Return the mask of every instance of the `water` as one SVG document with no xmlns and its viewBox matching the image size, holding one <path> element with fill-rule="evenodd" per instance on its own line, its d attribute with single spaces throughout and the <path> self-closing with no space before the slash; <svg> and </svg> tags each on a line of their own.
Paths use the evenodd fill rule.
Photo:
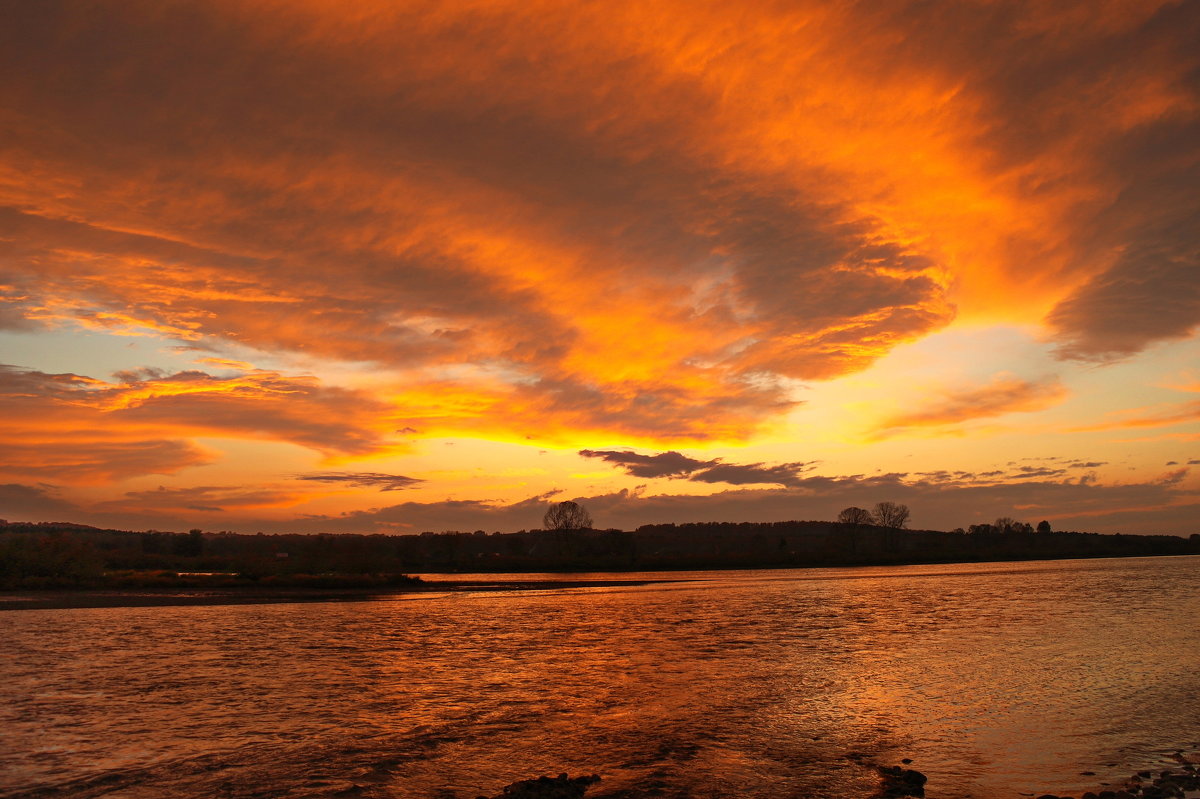
<svg viewBox="0 0 1200 799">
<path fill-rule="evenodd" d="M 877 783 L 869 763 L 893 764 L 908 756 L 929 777 L 928 796 L 1016 799 L 1021 793 L 1080 792 L 1162 763 L 1165 753 L 1200 749 L 1199 556 L 1033 563 L 645 575 L 678 581 L 637 586 L 408 596 L 377 602 L 10 611 L 0 615 L 4 655 L 0 663 L 0 797 L 472 797 L 495 794 L 508 782 L 541 774 L 598 773 L 603 779 L 588 796 L 743 797 L 870 796 Z"/>
</svg>

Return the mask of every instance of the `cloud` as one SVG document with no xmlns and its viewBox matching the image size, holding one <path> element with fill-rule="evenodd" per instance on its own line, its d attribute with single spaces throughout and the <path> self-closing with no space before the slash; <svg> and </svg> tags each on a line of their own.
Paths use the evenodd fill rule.
<svg viewBox="0 0 1200 799">
<path fill-rule="evenodd" d="M 275 512 L 310 498 L 288 486 L 203 486 L 128 492 L 121 498 L 90 506 L 46 505 L 55 501 L 50 487 L 19 488 L 14 495 L 0 488 L 0 497 L 14 496 L 27 504 L 29 515 L 47 514 L 80 522 L 133 529 L 184 529 L 197 525 L 197 514 L 215 514 L 210 522 L 226 529 L 245 531 L 323 533 L 356 532 L 418 533 L 423 531 L 464 530 L 509 531 L 540 528 L 542 517 L 552 503 L 569 498 L 586 506 L 600 528 L 630 529 L 648 523 L 832 520 L 845 506 L 870 507 L 883 500 L 905 503 L 912 509 L 914 528 L 951 529 L 1006 516 L 1028 521 L 1050 520 L 1055 528 L 1102 532 L 1158 532 L 1186 535 L 1194 531 L 1197 492 L 1186 467 L 1147 480 L 1125 483 L 1103 482 L 1095 475 L 1040 474 L 1040 466 L 1019 470 L 952 471 L 829 476 L 799 475 L 791 485 L 774 487 L 736 487 L 710 494 L 654 494 L 645 486 L 603 494 L 571 495 L 555 488 L 515 502 L 484 498 L 411 501 L 335 514 L 305 514 L 288 518 Z"/>
<path fill-rule="evenodd" d="M 324 531 L 389 530 L 395 532 L 422 532 L 428 530 L 442 531 L 453 528 L 463 530 L 485 529 L 491 531 L 525 529 L 540 529 L 544 513 L 562 492 L 556 489 L 513 502 L 504 502 L 484 499 L 448 500 L 429 502 L 412 501 L 374 509 L 348 512 L 336 516 L 312 515 L 284 524 L 292 529 L 311 531 Z M 277 521 L 272 527 L 283 529 Z"/>
<path fill-rule="evenodd" d="M 242 510 L 287 506 L 296 504 L 306 497 L 298 492 L 266 486 L 243 487 L 237 486 L 199 486 L 176 488 L 160 486 L 156 489 L 126 492 L 122 498 L 99 503 L 91 507 L 93 511 L 109 514 L 117 513 L 176 512 L 185 514 L 190 511 L 218 513 L 231 509 Z"/>
<path fill-rule="evenodd" d="M 139 338 L 211 357 L 193 370 L 82 375 L 0 370 L 0 478 L 18 485 L 100 483 L 181 472 L 219 459 L 205 438 L 288 443 L 337 461 L 403 451 L 399 436 L 480 437 L 542 446 L 621 441 L 658 454 L 585 450 L 632 475 L 730 487 L 713 499 L 628 494 L 589 498 L 614 520 L 831 515 L 843 505 L 910 498 L 918 518 L 971 520 L 1063 503 L 1085 519 L 1107 507 L 1164 521 L 1184 505 L 1186 483 L 1121 487 L 1075 471 L 1101 467 L 1101 459 L 885 478 L 813 476 L 806 463 L 730 463 L 679 454 L 694 445 L 738 443 L 770 431 L 798 406 L 799 385 L 864 369 L 895 348 L 958 320 L 1042 325 L 1060 357 L 1104 363 L 1195 332 L 1200 310 L 1197 274 L 1200 5 L 1175 1 L 927 4 L 906 0 L 741 4 L 613 1 L 597 4 L 502 0 L 486 4 L 245 2 L 175 4 L 130 0 L 106 7 L 102 25 L 83 3 L 11 3 L 0 48 L 0 330 L 14 340 L 46 330 Z M 403 475 L 320 471 L 284 486 L 208 485 L 113 499 L 112 518 L 135 518 L 139 501 L 167 520 L 208 512 L 264 526 L 257 511 L 312 492 L 404 487 Z M 1058 382 L 999 376 L 988 385 L 955 388 L 881 421 L 872 435 L 969 431 L 975 421 L 1048 407 L 1067 396 Z M 407 504 L 305 522 L 311 530 L 536 525 L 545 498 L 520 504 L 471 499 Z M 1092 430 L 1159 428 L 1196 420 L 1188 403 L 1105 418 Z"/>
<path fill-rule="evenodd" d="M 1065 358 L 1093 361 L 1109 361 L 1139 352 L 1155 341 L 1187 338 L 1200 326 L 1200 290 L 1194 277 L 1200 266 L 1200 245 L 1188 240 L 1200 224 L 1200 214 L 1193 209 L 1191 216 L 1181 222 L 1181 230 L 1163 232 L 1174 241 L 1168 245 L 1151 246 L 1142 252 L 1121 255 L 1116 265 L 1056 306 L 1047 319 L 1064 339 L 1058 353 Z M 1200 171 L 1192 166 L 1190 180 L 1200 179 Z"/>
<path fill-rule="evenodd" d="M 737 488 L 706 495 L 649 493 L 645 487 L 596 495 L 570 496 L 589 510 L 598 527 L 630 529 L 643 524 L 724 521 L 832 520 L 845 506 L 870 507 L 883 500 L 905 503 L 912 509 L 914 528 L 949 530 L 1008 516 L 1033 523 L 1047 518 L 1058 529 L 1104 532 L 1161 532 L 1186 535 L 1194 531 L 1196 493 L 1179 471 L 1138 483 L 1102 483 L 1093 478 L 977 479 L 949 474 L 938 476 L 897 473 L 874 475 L 816 476 L 802 478 L 793 486 L 773 488 Z M 410 532 L 477 529 L 505 531 L 538 528 L 549 503 L 566 497 L 560 492 L 552 492 L 512 503 L 478 499 L 408 502 L 333 516 L 311 516 L 285 521 L 253 521 L 251 529 L 315 532 Z"/>
<path fill-rule="evenodd" d="M 1019 469 L 1014 473 L 1008 475 L 1009 479 L 1022 479 L 1035 478 L 1058 477 L 1066 474 L 1068 470 L 1043 467 L 1030 467 L 1026 466 Z"/>
<path fill-rule="evenodd" d="M 595 458 L 614 464 L 624 469 L 630 475 L 649 478 L 664 477 L 686 477 L 703 468 L 710 467 L 718 463 L 716 460 L 704 461 L 685 456 L 675 450 L 652 455 L 643 455 L 630 451 L 603 451 L 585 449 L 578 452 L 581 457 Z"/>
<path fill-rule="evenodd" d="M 799 473 L 811 467 L 810 463 L 800 462 L 786 463 L 769 466 L 762 463 L 744 464 L 727 463 L 720 459 L 703 461 L 685 456 L 678 452 L 670 451 L 653 455 L 643 455 L 630 451 L 580 450 L 579 455 L 590 458 L 597 458 L 616 465 L 632 476 L 651 478 L 685 478 L 692 481 L 709 483 L 797 485 L 800 481 Z"/>
<path fill-rule="evenodd" d="M 424 480 L 401 475 L 397 475 L 373 472 L 321 472 L 298 475 L 294 479 L 327 483 L 343 483 L 350 486 L 378 488 L 382 491 L 393 491 L 411 488 L 424 482 Z"/>
<path fill-rule="evenodd" d="M 1011 468 L 980 471 L 954 470 L 938 470 L 912 473 L 907 477 L 943 485 L 974 486 L 1012 484 L 1016 481 L 1036 479 L 1059 478 L 1077 480 L 1094 480 L 1094 473 L 1090 472 L 1081 476 L 1067 477 L 1072 471 L 1089 470 L 1104 466 L 1108 462 L 1076 460 L 1055 456 L 1047 457 L 1021 457 L 1020 462 L 1035 462 L 1018 466 L 1018 461 L 1010 461 L 1006 465 Z"/>
<path fill-rule="evenodd" d="M 202 436 L 221 436 L 290 442 L 332 456 L 389 452 L 387 406 L 359 392 L 324 385 L 309 376 L 292 377 L 263 369 L 219 376 L 197 371 L 162 374 L 150 371 L 124 373 L 115 383 L 75 374 L 52 374 L 0 365 L 0 442 L 6 455 L 0 462 L 0 474 L 84 482 L 109 481 L 142 474 L 167 474 L 213 461 L 217 455 L 190 439 Z"/>
<path fill-rule="evenodd" d="M 740 485 L 755 484 L 774 484 L 786 486 L 801 485 L 802 479 L 798 476 L 801 472 L 811 468 L 811 464 L 803 462 L 782 463 L 770 466 L 761 463 L 747 464 L 733 464 L 721 462 L 717 465 L 690 475 L 689 480 L 710 483 L 721 482 Z"/>
<path fill-rule="evenodd" d="M 61 520 L 69 520 L 69 516 L 80 513 L 81 508 L 57 496 L 54 487 L 46 484 L 32 485 L 9 483 L 0 485 L 0 517 L 11 521 L 26 518 L 44 518 L 48 516 L 56 516 Z"/>
<path fill-rule="evenodd" d="M 949 426 L 977 419 L 988 418 L 1014 412 L 1030 412 L 1050 407 L 1064 400 L 1069 393 L 1056 377 L 1033 382 L 1006 375 L 998 375 L 988 385 L 946 392 L 920 410 L 898 413 L 883 420 L 874 428 L 873 435 L 879 438 L 891 436 L 915 428 L 929 428 Z"/>
<path fill-rule="evenodd" d="M 53 0 L 20 5 L 0 36 L 6 163 L 0 171 L 0 244 L 9 288 L 0 325 L 79 325 L 121 335 L 155 334 L 217 349 L 234 345 L 431 377 L 453 369 L 460 388 L 478 393 L 500 378 L 512 401 L 553 414 L 556 427 L 699 439 L 703 429 L 677 397 L 699 395 L 707 418 L 726 438 L 748 437 L 789 408 L 789 379 L 823 379 L 866 367 L 893 347 L 946 325 L 961 307 L 1020 319 L 1042 307 L 1069 357 L 1115 358 L 1192 329 L 1199 317 L 1194 281 L 1196 212 L 1196 10 L 1191 4 L 962 6 L 949 12 L 901 0 L 839 6 L 806 2 L 733 10 L 720 5 L 607 3 L 600 7 L 506 1 L 476 9 L 411 5 L 343 8 L 257 3 L 169 7 L 134 0 L 111 11 L 102 27 L 83 23 L 80 8 Z M 468 431 L 484 422 L 470 415 L 453 423 Z"/>
<path fill-rule="evenodd" d="M 1151 409 L 1137 409 L 1121 411 L 1111 414 L 1108 421 L 1072 428 L 1072 432 L 1084 432 L 1168 426 L 1191 423 L 1200 420 L 1200 400 L 1169 405 Z"/>
</svg>

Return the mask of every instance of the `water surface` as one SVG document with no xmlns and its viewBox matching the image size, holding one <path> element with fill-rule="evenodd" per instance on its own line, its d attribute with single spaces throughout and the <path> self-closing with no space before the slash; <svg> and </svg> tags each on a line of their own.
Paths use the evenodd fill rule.
<svg viewBox="0 0 1200 799">
<path fill-rule="evenodd" d="M 9 611 L 0 615 L 5 654 L 0 665 L 0 796 L 225 797 L 259 796 L 474 797 L 537 774 L 598 773 L 604 779 L 588 796 L 745 797 L 868 796 L 876 784 L 869 762 L 889 764 L 908 756 L 929 777 L 928 796 L 1014 799 L 1022 793 L 1079 792 L 1161 762 L 1170 751 L 1200 749 L 1199 556 L 1000 564 L 619 575 L 672 582 L 602 588 L 409 595 L 376 602 Z"/>
</svg>

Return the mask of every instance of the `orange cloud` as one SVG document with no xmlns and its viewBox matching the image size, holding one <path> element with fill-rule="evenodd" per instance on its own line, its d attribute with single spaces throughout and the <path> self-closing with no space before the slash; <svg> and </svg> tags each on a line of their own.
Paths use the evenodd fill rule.
<svg viewBox="0 0 1200 799">
<path fill-rule="evenodd" d="M 1067 357 L 1108 359 L 1190 332 L 1200 318 L 1195 271 L 1197 97 L 1193 82 L 1200 11 L 1180 3 L 972 4 L 946 9 L 897 0 L 866 4 L 609 3 L 589 5 L 502 0 L 484 7 L 425 3 L 228 2 L 172 7 L 132 0 L 111 11 L 104 27 L 73 23 L 71 7 L 25 3 L 0 35 L 0 128 L 0 253 L 5 259 L 0 326 L 77 324 L 123 335 L 154 334 L 220 351 L 229 345 L 393 372 L 400 383 L 442 387 L 448 404 L 482 396 L 473 413 L 441 413 L 445 428 L 468 432 L 506 428 L 495 412 L 514 413 L 521 435 L 631 433 L 663 441 L 745 438 L 791 406 L 788 379 L 823 379 L 864 368 L 894 347 L 947 324 L 956 315 L 1032 321 L 1045 315 Z M 203 392 L 152 398 L 154 408 L 205 401 Z"/>
<path fill-rule="evenodd" d="M 259 370 L 222 377 L 201 372 L 125 374 L 119 383 L 69 374 L 54 375 L 0 366 L 0 443 L 6 455 L 0 462 L 0 475 L 85 482 L 108 481 L 142 474 L 167 474 L 215 460 L 216 454 L 188 440 L 199 435 L 289 441 L 333 457 L 383 453 L 392 449 L 384 405 L 354 391 L 320 385 L 315 379 Z"/>
<path fill-rule="evenodd" d="M 1111 420 L 1089 425 L 1072 428 L 1072 432 L 1084 432 L 1169 426 L 1192 423 L 1200 421 L 1200 400 L 1176 404 L 1149 409 L 1145 408 L 1122 411 L 1112 415 Z"/>
<path fill-rule="evenodd" d="M 1059 403 L 1068 396 L 1067 389 L 1056 379 L 1048 379 L 1037 382 L 1026 381 L 1015 377 L 999 375 L 985 386 L 949 391 L 920 410 L 898 413 L 883 420 L 873 430 L 873 437 L 883 438 L 898 434 L 907 430 L 950 426 L 977 419 L 988 418 L 1014 412 L 1028 412 L 1041 410 Z"/>
</svg>

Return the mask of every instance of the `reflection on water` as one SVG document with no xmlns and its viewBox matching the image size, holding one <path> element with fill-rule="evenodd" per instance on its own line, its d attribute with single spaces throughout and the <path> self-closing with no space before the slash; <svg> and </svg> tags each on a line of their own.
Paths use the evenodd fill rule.
<svg viewBox="0 0 1200 799">
<path fill-rule="evenodd" d="M 1015 797 L 1019 792 L 1080 791 L 1159 762 L 1166 751 L 1200 747 L 1198 557 L 791 571 L 670 573 L 671 582 L 643 586 L 413 596 L 372 603 L 12 611 L 0 615 L 6 653 L 0 663 L 0 796 L 252 796 L 473 797 L 540 773 L 599 773 L 604 779 L 588 796 L 866 796 L 875 782 L 860 760 L 892 763 L 909 756 L 930 778 L 929 797 Z"/>
</svg>

